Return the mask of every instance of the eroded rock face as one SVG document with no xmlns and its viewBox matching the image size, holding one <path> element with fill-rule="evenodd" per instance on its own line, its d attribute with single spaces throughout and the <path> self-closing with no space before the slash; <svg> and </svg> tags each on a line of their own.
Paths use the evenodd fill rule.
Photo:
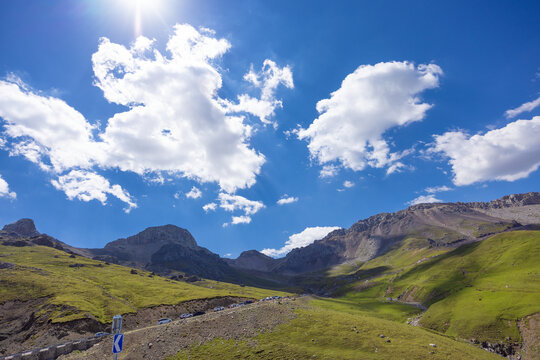
<svg viewBox="0 0 540 360">
<path fill-rule="evenodd" d="M 32 237 L 40 235 L 40 234 L 36 229 L 33 219 L 24 218 L 19 220 L 15 222 L 4 226 L 2 230 L 3 234 L 4 235 L 12 237 Z"/>
</svg>

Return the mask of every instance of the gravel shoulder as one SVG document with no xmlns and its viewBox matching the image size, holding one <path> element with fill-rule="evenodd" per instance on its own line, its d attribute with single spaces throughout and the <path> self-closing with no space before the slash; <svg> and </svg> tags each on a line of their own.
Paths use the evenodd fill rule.
<svg viewBox="0 0 540 360">
<path fill-rule="evenodd" d="M 294 309 L 299 306 L 303 306 L 304 300 L 282 299 L 264 302 L 259 302 L 241 307 L 210 313 L 197 317 L 174 321 L 168 324 L 152 326 L 133 330 L 124 329 L 124 349 L 118 358 L 122 360 L 127 359 L 133 360 L 148 359 L 163 359 L 193 345 L 199 345 L 216 338 L 235 339 L 255 336 L 259 333 L 272 330 L 275 326 L 289 321 L 295 317 Z M 105 340 L 84 352 L 74 353 L 59 357 L 60 360 L 73 360 L 77 359 L 100 360 L 111 356 L 112 342 L 112 337 L 110 336 Z"/>
</svg>

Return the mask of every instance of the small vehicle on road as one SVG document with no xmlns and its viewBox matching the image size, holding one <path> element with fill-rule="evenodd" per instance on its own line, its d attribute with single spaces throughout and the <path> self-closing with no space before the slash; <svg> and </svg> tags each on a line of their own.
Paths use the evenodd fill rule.
<svg viewBox="0 0 540 360">
<path fill-rule="evenodd" d="M 169 323 L 172 321 L 170 318 L 162 318 L 158 320 L 158 323 L 159 325 Z"/>
<path fill-rule="evenodd" d="M 190 313 L 185 313 L 180 316 L 181 318 L 182 319 L 189 318 L 194 316 L 194 314 Z"/>
<path fill-rule="evenodd" d="M 110 333 L 106 332 L 99 332 L 95 334 L 94 337 L 96 337 L 96 338 L 110 335 Z"/>
<path fill-rule="evenodd" d="M 217 306 L 219 307 L 215 307 L 213 310 L 214 312 L 221 311 L 225 309 L 223 306 Z"/>
</svg>

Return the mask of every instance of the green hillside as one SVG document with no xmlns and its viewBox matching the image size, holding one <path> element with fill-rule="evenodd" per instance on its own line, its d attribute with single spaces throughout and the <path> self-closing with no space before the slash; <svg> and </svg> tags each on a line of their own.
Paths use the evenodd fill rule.
<svg viewBox="0 0 540 360">
<path fill-rule="evenodd" d="M 363 264 L 354 270 L 346 269 L 358 276 L 362 280 L 341 290 L 342 300 L 359 304 L 371 300 L 384 301 L 389 297 L 403 301 L 413 301 L 420 302 L 428 308 L 420 321 L 420 325 L 456 337 L 467 339 L 472 338 L 494 342 L 521 341 L 517 323 L 520 319 L 540 311 L 540 231 L 516 231 L 496 235 L 480 242 L 468 244 L 447 253 L 437 248 L 414 246 L 422 241 L 410 238 L 401 247 L 394 249 L 385 255 Z M 371 274 L 368 278 L 362 274 Z"/>
<path fill-rule="evenodd" d="M 280 325 L 271 332 L 263 333 L 255 337 L 232 340 L 219 338 L 202 345 L 195 345 L 167 360 L 200 359 L 323 359 L 331 360 L 342 359 L 457 359 L 496 359 L 500 357 L 468 344 L 416 327 L 397 322 L 370 316 L 359 310 L 342 303 L 329 300 L 312 300 L 305 307 L 301 306 L 296 310 L 296 318 L 287 323 Z"/>
<path fill-rule="evenodd" d="M 11 268 L 0 268 L 0 304 L 13 299 L 21 301 L 43 298 L 47 298 L 40 315 L 46 314 L 54 322 L 63 322 L 88 317 L 93 317 L 104 323 L 109 322 L 114 314 L 132 313 L 138 309 L 165 304 L 177 304 L 184 301 L 196 299 L 230 296 L 259 298 L 280 293 L 275 291 L 271 291 L 207 280 L 199 281 L 193 284 L 166 279 L 141 270 L 136 270 L 137 274 L 131 274 L 131 268 L 97 261 L 78 256 L 73 258 L 65 252 L 48 247 L 40 246 L 24 247 L 0 246 L 0 263 L 10 263 L 16 265 Z"/>
</svg>

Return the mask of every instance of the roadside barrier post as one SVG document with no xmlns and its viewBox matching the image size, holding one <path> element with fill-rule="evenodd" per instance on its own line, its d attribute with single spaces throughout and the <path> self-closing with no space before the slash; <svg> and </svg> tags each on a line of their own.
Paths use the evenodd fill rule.
<svg viewBox="0 0 540 360">
<path fill-rule="evenodd" d="M 123 347 L 123 334 L 121 334 L 122 324 L 122 316 L 120 315 L 116 315 L 113 317 L 112 328 L 112 333 L 114 334 L 113 339 L 113 348 L 112 346 L 113 354 L 113 360 L 117 360 L 117 353 L 121 352 Z"/>
</svg>

